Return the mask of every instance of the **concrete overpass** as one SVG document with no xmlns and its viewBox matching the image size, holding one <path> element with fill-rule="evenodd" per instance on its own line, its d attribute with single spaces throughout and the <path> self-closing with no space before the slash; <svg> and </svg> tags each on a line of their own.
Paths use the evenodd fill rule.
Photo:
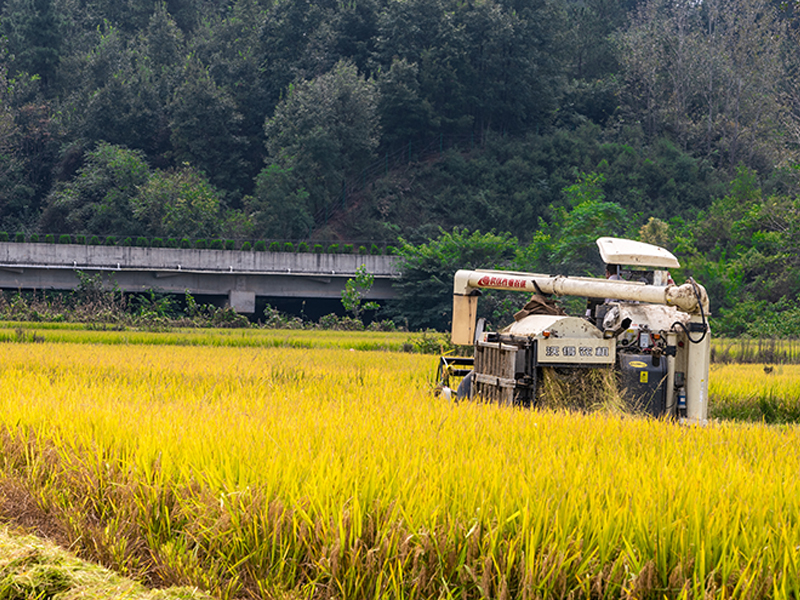
<svg viewBox="0 0 800 600">
<path fill-rule="evenodd" d="M 387 256 L 182 249 L 0 242 L 0 288 L 14 290 L 73 290 L 79 285 L 78 270 L 90 276 L 100 273 L 109 289 L 114 285 L 124 293 L 156 290 L 168 293 L 182 294 L 188 291 L 194 295 L 222 296 L 238 312 L 249 314 L 255 312 L 256 297 L 319 299 L 340 299 L 346 281 L 354 276 L 357 268 L 363 264 L 376 280 L 367 299 L 382 300 L 393 298 L 395 293 L 391 285 L 397 274 L 397 256 Z"/>
</svg>

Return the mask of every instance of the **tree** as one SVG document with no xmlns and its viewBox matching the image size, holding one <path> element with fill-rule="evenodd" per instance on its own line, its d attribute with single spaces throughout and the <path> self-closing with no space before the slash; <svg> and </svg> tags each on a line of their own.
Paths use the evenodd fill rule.
<svg viewBox="0 0 800 600">
<path fill-rule="evenodd" d="M 139 190 L 149 179 L 149 168 L 142 153 L 101 142 L 94 151 L 87 153 L 86 162 L 73 180 L 57 184 L 47 198 L 47 204 L 40 220 L 41 230 L 57 233 L 76 233 L 112 235 L 135 235 L 139 233 L 132 209 L 131 201 L 138 194 Z"/>
<path fill-rule="evenodd" d="M 649 0 L 632 20 L 631 25 L 619 38 L 620 46 L 619 58 L 625 69 L 628 96 L 626 120 L 639 120 L 646 124 L 646 131 L 651 137 L 670 132 L 685 148 L 703 149 L 708 156 L 716 156 L 718 163 L 732 173 L 740 161 L 755 168 L 767 168 L 779 161 L 785 152 L 782 147 L 787 111 L 783 98 L 783 82 L 789 79 L 782 54 L 785 50 L 796 53 L 796 47 L 783 46 L 786 35 L 785 25 L 767 0 L 745 0 L 733 3 L 717 0 L 698 3 L 692 0 Z"/>
<path fill-rule="evenodd" d="M 246 186 L 248 172 L 244 158 L 247 150 L 245 139 L 240 136 L 242 117 L 230 95 L 218 86 L 209 75 L 208 70 L 195 59 L 189 58 L 184 71 L 184 81 L 177 89 L 169 107 L 171 138 L 175 159 L 179 163 L 188 163 L 206 173 L 210 181 L 218 188 L 232 194 Z"/>
<path fill-rule="evenodd" d="M 380 118 L 383 145 L 390 148 L 428 134 L 435 126 L 432 106 L 420 96 L 417 63 L 411 63 L 404 59 L 394 59 L 389 70 L 382 73 L 378 79 L 379 98 L 377 108 Z"/>
<path fill-rule="evenodd" d="M 309 213 L 326 209 L 341 196 L 343 181 L 374 160 L 379 135 L 377 111 L 377 92 L 375 82 L 359 75 L 355 66 L 347 62 L 339 62 L 332 70 L 310 81 L 301 81 L 290 87 L 285 98 L 276 107 L 274 115 L 265 124 L 266 140 L 269 156 L 269 164 L 278 165 L 283 169 L 291 169 L 295 190 L 303 189 L 308 193 Z"/>
<path fill-rule="evenodd" d="M 481 233 L 455 229 L 451 233 L 440 229 L 439 236 L 429 242 L 415 246 L 404 241 L 400 251 L 400 278 L 394 286 L 398 293 L 397 298 L 389 303 L 388 310 L 396 320 L 406 320 L 411 329 L 431 328 L 446 330 L 449 326 L 451 317 L 453 276 L 458 269 L 499 268 L 510 265 L 515 255 L 516 240 L 507 234 Z M 479 307 L 480 315 L 490 317 L 498 306 L 497 300 L 501 295 L 488 294 Z"/>
<path fill-rule="evenodd" d="M 342 303 L 345 309 L 352 314 L 355 320 L 359 320 L 363 311 L 368 310 L 376 310 L 380 305 L 376 302 L 369 302 L 363 303 L 364 298 L 368 295 L 374 282 L 374 276 L 366 270 L 366 266 L 362 264 L 356 270 L 355 277 L 348 279 L 345 285 L 345 289 L 341 293 L 341 297 Z"/>
<path fill-rule="evenodd" d="M 133 214 L 142 226 L 141 232 L 152 236 L 173 237 L 209 237 L 217 234 L 220 227 L 220 195 L 203 175 L 187 164 L 180 169 L 154 172 L 145 184 L 140 186 L 138 193 L 131 200 Z"/>
<path fill-rule="evenodd" d="M 27 73 L 40 76 L 46 89 L 53 81 L 60 58 L 60 48 L 62 41 L 62 34 L 57 13 L 52 0 L 7 0 L 4 4 L 0 18 L 1 31 L 8 38 L 8 49 L 13 57 L 12 66 L 14 74 Z"/>
<path fill-rule="evenodd" d="M 258 178 L 253 197 L 247 199 L 245 209 L 252 219 L 256 236 L 272 238 L 302 239 L 308 236 L 314 224 L 313 217 L 308 208 L 308 194 L 302 186 L 297 189 L 298 179 L 292 172 L 292 168 L 284 168 L 276 164 L 271 164 L 262 171 Z"/>
<path fill-rule="evenodd" d="M 562 189 L 569 208 L 562 206 L 554 208 L 554 215 L 550 223 L 541 220 L 531 244 L 519 254 L 518 265 L 522 270 L 558 273 L 595 275 L 601 272 L 602 264 L 597 256 L 596 241 L 599 237 L 620 235 L 624 232 L 627 214 L 623 208 L 615 203 L 605 201 L 602 185 L 605 179 L 602 175 L 593 172 L 588 174 L 581 173 L 575 183 Z"/>
</svg>

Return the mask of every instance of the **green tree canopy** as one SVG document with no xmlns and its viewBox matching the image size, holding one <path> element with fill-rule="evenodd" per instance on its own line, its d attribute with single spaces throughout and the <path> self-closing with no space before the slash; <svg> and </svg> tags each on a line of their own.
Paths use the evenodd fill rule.
<svg viewBox="0 0 800 600">
<path fill-rule="evenodd" d="M 517 240 L 506 234 L 500 235 L 455 229 L 449 233 L 442 230 L 437 238 L 421 245 L 403 244 L 400 250 L 400 280 L 395 285 L 399 296 L 390 303 L 388 310 L 397 321 L 407 320 L 408 326 L 414 329 L 433 328 L 446 331 L 449 327 L 452 313 L 452 291 L 454 274 L 458 269 L 501 268 L 511 265 L 516 252 Z M 488 296 L 479 304 L 480 316 L 491 316 L 498 303 L 490 300 Z"/>
<path fill-rule="evenodd" d="M 57 233 L 69 233 L 135 235 L 139 233 L 131 202 L 139 192 L 140 187 L 147 183 L 151 172 L 141 152 L 101 142 L 94 151 L 87 153 L 85 164 L 73 180 L 58 184 L 47 199 L 47 203 L 42 219 L 42 230 Z"/>
<path fill-rule="evenodd" d="M 291 170 L 296 181 L 294 188 L 307 190 L 310 213 L 323 210 L 340 196 L 344 180 L 374 160 L 379 134 L 377 110 L 378 93 L 375 82 L 360 75 L 352 63 L 341 61 L 330 71 L 311 80 L 301 81 L 291 86 L 285 97 L 276 107 L 274 116 L 267 120 L 265 126 L 269 162 Z"/>
<path fill-rule="evenodd" d="M 141 185 L 137 194 L 131 200 L 133 214 L 142 225 L 141 232 L 152 236 L 175 237 L 209 237 L 217 234 L 220 228 L 220 195 L 203 175 L 188 165 L 179 169 L 168 171 L 155 171 L 145 184 Z"/>
</svg>

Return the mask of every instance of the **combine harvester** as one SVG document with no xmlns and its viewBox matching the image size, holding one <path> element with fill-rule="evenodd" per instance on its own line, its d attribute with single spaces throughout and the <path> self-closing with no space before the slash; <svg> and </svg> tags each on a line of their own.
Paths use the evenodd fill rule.
<svg viewBox="0 0 800 600">
<path fill-rule="evenodd" d="M 672 283 L 668 270 L 681 266 L 675 256 L 661 247 L 630 240 L 606 237 L 596 240 L 602 258 L 607 265 L 607 279 L 486 270 L 458 270 L 454 280 L 452 340 L 455 345 L 474 345 L 473 358 L 442 357 L 440 367 L 447 396 L 455 393 L 448 388 L 449 375 L 464 376 L 454 395 L 460 398 L 474 398 L 507 405 L 536 406 L 542 387 L 544 369 L 582 374 L 581 369 L 614 369 L 618 375 L 619 388 L 629 408 L 657 417 L 678 418 L 689 424 L 705 424 L 707 420 L 710 348 L 709 305 L 706 290 L 692 279 L 679 286 Z M 483 319 L 476 320 L 477 302 L 483 288 L 533 293 L 531 301 L 515 316 L 515 323 L 498 332 L 483 331 Z M 586 317 L 568 317 L 549 300 L 549 295 L 588 297 Z"/>
</svg>

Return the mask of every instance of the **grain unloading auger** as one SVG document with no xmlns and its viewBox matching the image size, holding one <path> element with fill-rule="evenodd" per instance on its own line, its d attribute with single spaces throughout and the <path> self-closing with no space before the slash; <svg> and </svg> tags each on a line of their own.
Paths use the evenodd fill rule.
<svg viewBox="0 0 800 600">
<path fill-rule="evenodd" d="M 668 269 L 680 267 L 676 258 L 661 247 L 612 237 L 596 240 L 602 257 L 609 267 L 606 279 L 488 270 L 459 270 L 454 277 L 452 340 L 455 345 L 474 345 L 473 359 L 444 359 L 445 367 L 466 375 L 459 386 L 458 395 L 522 406 L 535 406 L 544 368 L 573 371 L 590 368 L 617 369 L 620 389 L 629 404 L 648 415 L 678 417 L 689 423 L 704 424 L 707 418 L 710 345 L 709 310 L 707 291 L 692 279 L 680 286 L 671 282 Z M 483 289 L 518 291 L 535 295 L 511 325 L 499 332 L 486 332 L 476 318 L 478 297 Z M 588 297 L 586 317 L 573 317 L 560 314 L 546 298 L 551 295 Z M 473 370 L 464 369 L 473 363 Z"/>
</svg>

